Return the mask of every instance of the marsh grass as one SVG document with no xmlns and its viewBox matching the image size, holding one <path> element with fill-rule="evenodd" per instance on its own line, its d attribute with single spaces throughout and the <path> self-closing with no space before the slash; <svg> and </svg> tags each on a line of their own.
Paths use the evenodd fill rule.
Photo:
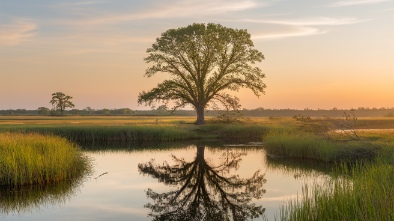
<svg viewBox="0 0 394 221">
<path fill-rule="evenodd" d="M 238 140 L 261 141 L 261 137 L 269 131 L 274 130 L 275 126 L 263 124 L 210 124 L 198 126 L 189 124 L 183 124 L 176 123 L 172 124 L 144 125 L 53 125 L 4 125 L 0 127 L 0 131 L 4 131 L 26 133 L 36 133 L 54 135 L 64 137 L 72 141 L 84 144 L 93 143 L 101 143 L 105 144 L 118 143 L 136 143 L 140 144 L 153 142 L 184 141 L 188 140 L 207 139 Z"/>
<path fill-rule="evenodd" d="M 267 134 L 264 138 L 265 147 L 268 153 L 300 159 L 311 158 L 319 161 L 330 162 L 332 170 L 332 179 L 327 180 L 325 184 L 317 183 L 311 186 L 305 186 L 302 193 L 302 197 L 290 202 L 281 209 L 279 221 L 298 220 L 302 221 L 309 220 L 358 220 L 362 221 L 373 220 L 385 221 L 394 219 L 394 139 L 389 131 L 364 131 L 359 134 L 363 141 L 336 142 L 313 132 L 302 131 L 293 128 Z"/>
<path fill-rule="evenodd" d="M 213 137 L 221 139 L 227 141 L 261 141 L 261 137 L 272 131 L 276 131 L 282 129 L 283 125 L 266 124 L 254 123 L 236 123 L 234 124 L 209 124 L 201 126 L 195 129 L 202 135 L 205 137 Z"/>
<path fill-rule="evenodd" d="M 329 162 L 340 161 L 356 161 L 362 159 L 372 159 L 376 157 L 378 152 L 378 148 L 368 143 L 355 141 L 347 142 L 335 142 L 319 135 L 308 132 L 305 132 L 293 129 L 278 131 L 269 133 L 263 138 L 265 148 L 268 153 L 282 156 L 313 159 Z"/>
<path fill-rule="evenodd" d="M 90 162 L 82 153 L 78 147 L 63 138 L 48 135 L 11 133 L 8 132 L 4 133 L 0 133 L 0 186 L 10 187 L 15 187 L 29 185 L 44 185 L 54 183 L 58 183 L 78 178 L 84 175 L 90 168 Z"/>
<path fill-rule="evenodd" d="M 140 141 L 138 142 L 147 141 L 172 141 L 194 139 L 198 136 L 192 131 L 186 129 L 187 126 L 165 125 L 120 125 L 116 126 L 110 125 L 13 125 L 11 126 L 3 126 L 0 130 L 7 131 L 29 133 L 35 133 L 55 135 L 63 137 L 73 141 L 82 142 L 95 142 L 108 143 L 115 142 Z"/>
<path fill-rule="evenodd" d="M 335 151 L 336 147 L 334 143 L 324 140 L 320 137 L 316 135 L 308 133 L 292 131 L 285 132 L 281 132 L 271 133 L 264 137 L 264 141 L 265 147 L 268 153 L 277 155 L 282 156 L 294 157 L 299 158 L 307 158 L 320 160 L 327 161 L 331 161 L 335 159 Z"/>
<path fill-rule="evenodd" d="M 218 135 L 219 138 L 226 139 L 237 139 L 256 140 L 261 140 L 261 136 L 268 133 L 268 131 L 272 129 L 271 127 L 266 125 L 260 124 L 231 124 L 229 125 L 220 125 L 216 131 L 217 131 Z"/>
<path fill-rule="evenodd" d="M 310 192 L 306 186 L 303 192 L 302 198 L 291 202 L 281 210 L 280 219 L 284 221 L 291 220 L 312 220 L 316 221 L 323 220 L 351 220 L 368 221 L 372 220 L 383 221 L 387 221 L 394 220 L 394 169 L 393 165 L 379 161 L 377 162 L 359 163 L 350 167 L 344 165 L 335 173 L 344 174 L 348 174 L 348 179 L 341 176 L 335 178 L 324 186 L 320 185 L 313 185 Z"/>
</svg>

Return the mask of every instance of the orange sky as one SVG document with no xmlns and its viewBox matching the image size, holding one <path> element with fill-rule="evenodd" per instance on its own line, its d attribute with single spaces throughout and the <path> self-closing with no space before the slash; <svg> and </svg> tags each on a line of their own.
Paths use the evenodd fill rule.
<svg viewBox="0 0 394 221">
<path fill-rule="evenodd" d="M 72 96 L 77 109 L 83 109 L 88 106 L 95 109 L 112 108 L 150 109 L 136 104 L 139 91 L 150 89 L 169 75 L 159 74 L 151 78 L 142 77 L 148 65 L 143 62 L 146 51 L 160 34 L 168 29 L 185 26 L 194 22 L 219 23 L 230 28 L 247 29 L 252 36 L 256 48 L 265 54 L 266 59 L 258 65 L 266 75 L 266 94 L 257 99 L 248 89 L 232 93 L 240 97 L 243 108 L 253 109 L 258 107 L 273 108 L 318 109 L 372 107 L 394 107 L 394 29 L 392 23 L 394 19 L 394 0 L 294 1 L 260 0 L 223 1 L 182 1 L 172 0 L 168 2 L 154 1 L 144 2 L 133 0 L 50 1 L 46 0 L 31 1 L 19 0 L 15 1 L 1 1 L 0 7 L 0 109 L 36 109 L 41 106 L 50 107 L 49 101 L 53 92 L 60 91 Z"/>
</svg>

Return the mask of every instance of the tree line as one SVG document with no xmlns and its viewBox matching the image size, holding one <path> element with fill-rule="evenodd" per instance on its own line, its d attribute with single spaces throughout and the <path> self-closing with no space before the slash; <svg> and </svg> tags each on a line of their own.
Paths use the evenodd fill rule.
<svg viewBox="0 0 394 221">
<path fill-rule="evenodd" d="M 309 109 L 300 110 L 296 109 L 269 109 L 265 108 L 247 109 L 243 109 L 239 111 L 240 115 L 244 117 L 270 117 L 274 119 L 278 117 L 308 116 L 313 117 L 339 117 L 343 116 L 344 112 L 349 112 L 353 110 L 358 117 L 394 117 L 394 108 L 365 108 L 361 107 L 356 109 L 339 109 L 335 108 L 331 109 L 319 109 L 315 110 Z M 64 110 L 64 115 L 69 116 L 172 116 L 196 116 L 195 110 L 178 110 L 172 111 L 167 109 L 165 110 L 159 108 L 148 110 L 133 110 L 129 108 L 107 109 L 108 108 L 98 109 L 93 109 L 89 107 L 82 109 L 78 109 Z M 0 110 L 0 115 L 7 116 L 60 116 L 61 114 L 59 110 L 55 111 L 46 107 L 40 107 L 34 110 L 20 109 L 16 109 Z M 224 111 L 219 110 L 205 110 L 205 116 L 216 116 Z"/>
</svg>

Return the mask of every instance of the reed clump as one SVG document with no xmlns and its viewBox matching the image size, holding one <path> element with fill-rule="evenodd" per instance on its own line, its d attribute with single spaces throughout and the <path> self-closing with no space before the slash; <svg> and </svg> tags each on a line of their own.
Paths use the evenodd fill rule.
<svg viewBox="0 0 394 221">
<path fill-rule="evenodd" d="M 57 136 L 28 133 L 27 134 L 6 132 L 0 134 L 0 186 L 7 187 L 14 187 L 37 184 L 42 185 L 72 180 L 80 177 L 90 170 L 90 161 L 85 157 L 77 146 L 63 138 Z"/>
<path fill-rule="evenodd" d="M 201 126 L 197 129 L 199 133 L 204 135 L 204 137 L 212 137 L 221 139 L 229 141 L 234 140 L 257 141 L 261 141 L 261 137 L 266 134 L 271 130 L 275 130 L 276 126 L 264 124 L 245 124 L 209 124 Z"/>
<path fill-rule="evenodd" d="M 362 159 L 374 159 L 378 153 L 378 147 L 374 146 L 369 143 L 357 141 L 343 142 L 336 142 L 313 133 L 301 131 L 294 129 L 287 129 L 289 130 L 275 131 L 267 134 L 263 139 L 265 148 L 268 153 L 281 156 L 313 159 L 327 162 L 352 161 L 356 161 Z"/>
<path fill-rule="evenodd" d="M 130 142 L 138 141 L 136 142 L 159 141 L 159 142 L 166 141 L 174 141 L 194 139 L 197 138 L 197 134 L 181 126 L 167 125 L 122 125 L 118 126 L 108 125 L 13 125 L 11 126 L 2 128 L 3 131 L 7 131 L 27 133 L 35 133 L 55 135 L 63 137 L 76 142 L 97 142 L 101 143 L 122 142 Z"/>
<path fill-rule="evenodd" d="M 311 187 L 311 191 L 306 187 L 301 198 L 291 202 L 281 209 L 280 220 L 285 221 L 290 220 L 295 221 L 299 220 L 301 221 L 312 220 L 316 221 L 323 220 L 351 220 L 368 221 L 372 220 L 383 221 L 394 220 L 394 169 L 393 165 L 378 161 L 379 162 L 360 163 L 350 166 L 344 165 L 336 172 L 339 174 L 344 174 L 348 177 L 338 176 L 325 185 L 315 185 Z"/>
</svg>

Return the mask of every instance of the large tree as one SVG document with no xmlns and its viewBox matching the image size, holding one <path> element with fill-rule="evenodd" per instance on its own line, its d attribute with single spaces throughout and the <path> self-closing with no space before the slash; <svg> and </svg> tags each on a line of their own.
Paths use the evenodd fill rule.
<svg viewBox="0 0 394 221">
<path fill-rule="evenodd" d="M 50 102 L 55 110 L 60 110 L 61 112 L 61 114 L 62 116 L 65 109 L 65 108 L 69 107 L 71 108 L 75 106 L 75 105 L 70 101 L 73 97 L 63 94 L 65 93 L 60 92 L 56 92 L 52 94 L 52 98 Z"/>
<path fill-rule="evenodd" d="M 197 120 L 196 124 L 204 124 L 204 111 L 207 106 L 221 104 L 227 107 L 239 108 L 238 98 L 230 95 L 225 91 L 237 91 L 241 88 L 250 88 L 258 98 L 264 91 L 265 85 L 262 80 L 265 76 L 259 68 L 251 66 L 257 62 L 261 62 L 264 58 L 262 53 L 255 49 L 249 33 L 245 30 L 228 28 L 218 24 L 208 24 L 195 24 L 175 29 L 170 29 L 163 33 L 147 51 L 149 54 L 144 60 L 148 63 L 153 63 L 146 71 L 145 76 L 150 77 L 159 72 L 171 74 L 171 78 L 160 83 L 154 88 L 147 92 L 144 91 L 139 94 L 138 103 L 143 104 L 152 105 L 156 102 L 163 101 L 166 103 L 172 100 L 175 104 L 174 109 L 190 104 L 194 107 L 197 113 Z"/>
</svg>

